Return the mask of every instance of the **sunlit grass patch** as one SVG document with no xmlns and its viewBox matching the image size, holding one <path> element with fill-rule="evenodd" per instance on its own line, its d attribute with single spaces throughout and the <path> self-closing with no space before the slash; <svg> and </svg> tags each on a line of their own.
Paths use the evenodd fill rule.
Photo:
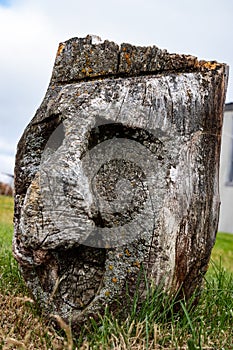
<svg viewBox="0 0 233 350">
<path fill-rule="evenodd" d="M 214 262 L 218 264 L 221 260 L 221 266 L 225 268 L 226 270 L 232 272 L 233 274 L 233 234 L 219 232 L 217 235 L 216 242 L 212 252 L 211 258 Z"/>
<path fill-rule="evenodd" d="M 13 198 L 11 197 L 0 195 L 0 222 L 1 224 L 12 225 L 13 221 L 13 206 L 14 206 L 13 202 Z"/>
</svg>

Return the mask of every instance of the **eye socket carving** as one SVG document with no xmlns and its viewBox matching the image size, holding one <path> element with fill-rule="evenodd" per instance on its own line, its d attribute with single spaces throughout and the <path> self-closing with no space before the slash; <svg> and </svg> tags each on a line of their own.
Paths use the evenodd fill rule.
<svg viewBox="0 0 233 350">
<path fill-rule="evenodd" d="M 90 130 L 90 134 L 88 140 L 88 144 L 87 149 L 90 150 L 100 143 L 107 140 L 115 138 L 124 138 L 136 141 L 150 150 L 154 154 L 156 155 L 161 153 L 162 146 L 162 142 L 151 132 L 141 128 L 135 127 L 131 127 L 124 125 L 121 123 L 111 123 L 107 122 L 106 124 L 98 125 Z M 163 157 L 159 155 L 162 161 Z M 84 155 L 83 153 L 81 160 Z"/>
</svg>

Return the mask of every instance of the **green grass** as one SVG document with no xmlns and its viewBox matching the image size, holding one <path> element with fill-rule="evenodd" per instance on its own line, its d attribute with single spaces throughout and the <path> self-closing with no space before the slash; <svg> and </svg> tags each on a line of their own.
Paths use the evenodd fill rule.
<svg viewBox="0 0 233 350">
<path fill-rule="evenodd" d="M 224 233 L 220 231 L 217 235 L 216 242 L 212 252 L 211 259 L 216 263 L 220 263 L 221 260 L 221 265 L 228 271 L 229 271 L 233 273 L 233 234 Z"/>
<path fill-rule="evenodd" d="M 113 316 L 106 307 L 105 313 L 101 318 L 100 324 L 92 320 L 85 326 L 78 337 L 72 336 L 70 327 L 59 320 L 60 325 L 63 330 L 59 332 L 55 330 L 51 324 L 47 323 L 39 313 L 36 303 L 32 300 L 22 279 L 17 265 L 11 253 L 11 245 L 13 229 L 12 220 L 13 203 L 11 198 L 0 196 L 0 307 L 1 311 L 0 324 L 0 350 L 15 349 L 45 349 L 63 349 L 67 350 L 78 349 L 83 350 L 91 349 L 95 350 L 124 349 L 136 350 L 147 349 L 187 349 L 191 350 L 204 349 L 233 349 L 232 335 L 233 305 L 233 235 L 219 233 L 212 254 L 212 260 L 209 271 L 206 276 L 202 294 L 198 304 L 194 307 L 185 304 L 185 301 L 178 301 L 164 293 L 163 289 L 147 290 L 147 297 L 139 311 L 137 305 L 137 294 L 131 302 L 131 311 L 123 319 L 119 307 L 119 313 Z M 178 313 L 174 311 L 177 302 L 182 308 Z"/>
<path fill-rule="evenodd" d="M 20 291 L 25 290 L 25 286 L 23 282 L 17 265 L 15 260 L 12 255 L 12 247 L 13 225 L 13 199 L 10 197 L 0 196 L 0 278 L 0 292 L 4 290 L 4 293 L 12 292 L 16 293 Z"/>
</svg>

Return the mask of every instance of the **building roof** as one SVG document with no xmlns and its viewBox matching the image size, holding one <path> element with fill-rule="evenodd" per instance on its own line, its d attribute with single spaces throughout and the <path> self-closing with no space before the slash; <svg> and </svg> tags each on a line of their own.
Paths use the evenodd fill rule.
<svg viewBox="0 0 233 350">
<path fill-rule="evenodd" d="M 233 102 L 229 102 L 231 103 L 226 103 L 225 106 L 225 111 L 233 111 Z"/>
</svg>

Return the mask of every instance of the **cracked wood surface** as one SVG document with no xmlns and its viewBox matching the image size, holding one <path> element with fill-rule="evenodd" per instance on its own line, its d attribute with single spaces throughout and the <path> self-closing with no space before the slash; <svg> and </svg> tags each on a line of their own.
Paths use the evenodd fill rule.
<svg viewBox="0 0 233 350">
<path fill-rule="evenodd" d="M 228 70 L 226 65 L 215 62 L 198 61 L 194 56 L 171 54 L 156 47 L 136 47 L 129 44 L 118 45 L 108 41 L 101 42 L 90 36 L 84 38 L 74 38 L 59 45 L 50 83 L 44 99 L 35 116 L 27 127 L 18 145 L 15 172 L 15 226 L 13 250 L 27 284 L 47 314 L 58 314 L 78 328 L 80 324 L 103 310 L 106 303 L 114 309 L 116 299 L 124 304 L 126 289 L 133 295 L 141 267 L 154 286 L 162 282 L 167 290 L 173 293 L 181 288 L 186 297 L 190 298 L 194 290 L 201 288 L 202 278 L 207 268 L 218 225 L 219 204 L 218 177 L 222 121 Z M 140 288 L 144 297 L 142 280 Z"/>
</svg>

